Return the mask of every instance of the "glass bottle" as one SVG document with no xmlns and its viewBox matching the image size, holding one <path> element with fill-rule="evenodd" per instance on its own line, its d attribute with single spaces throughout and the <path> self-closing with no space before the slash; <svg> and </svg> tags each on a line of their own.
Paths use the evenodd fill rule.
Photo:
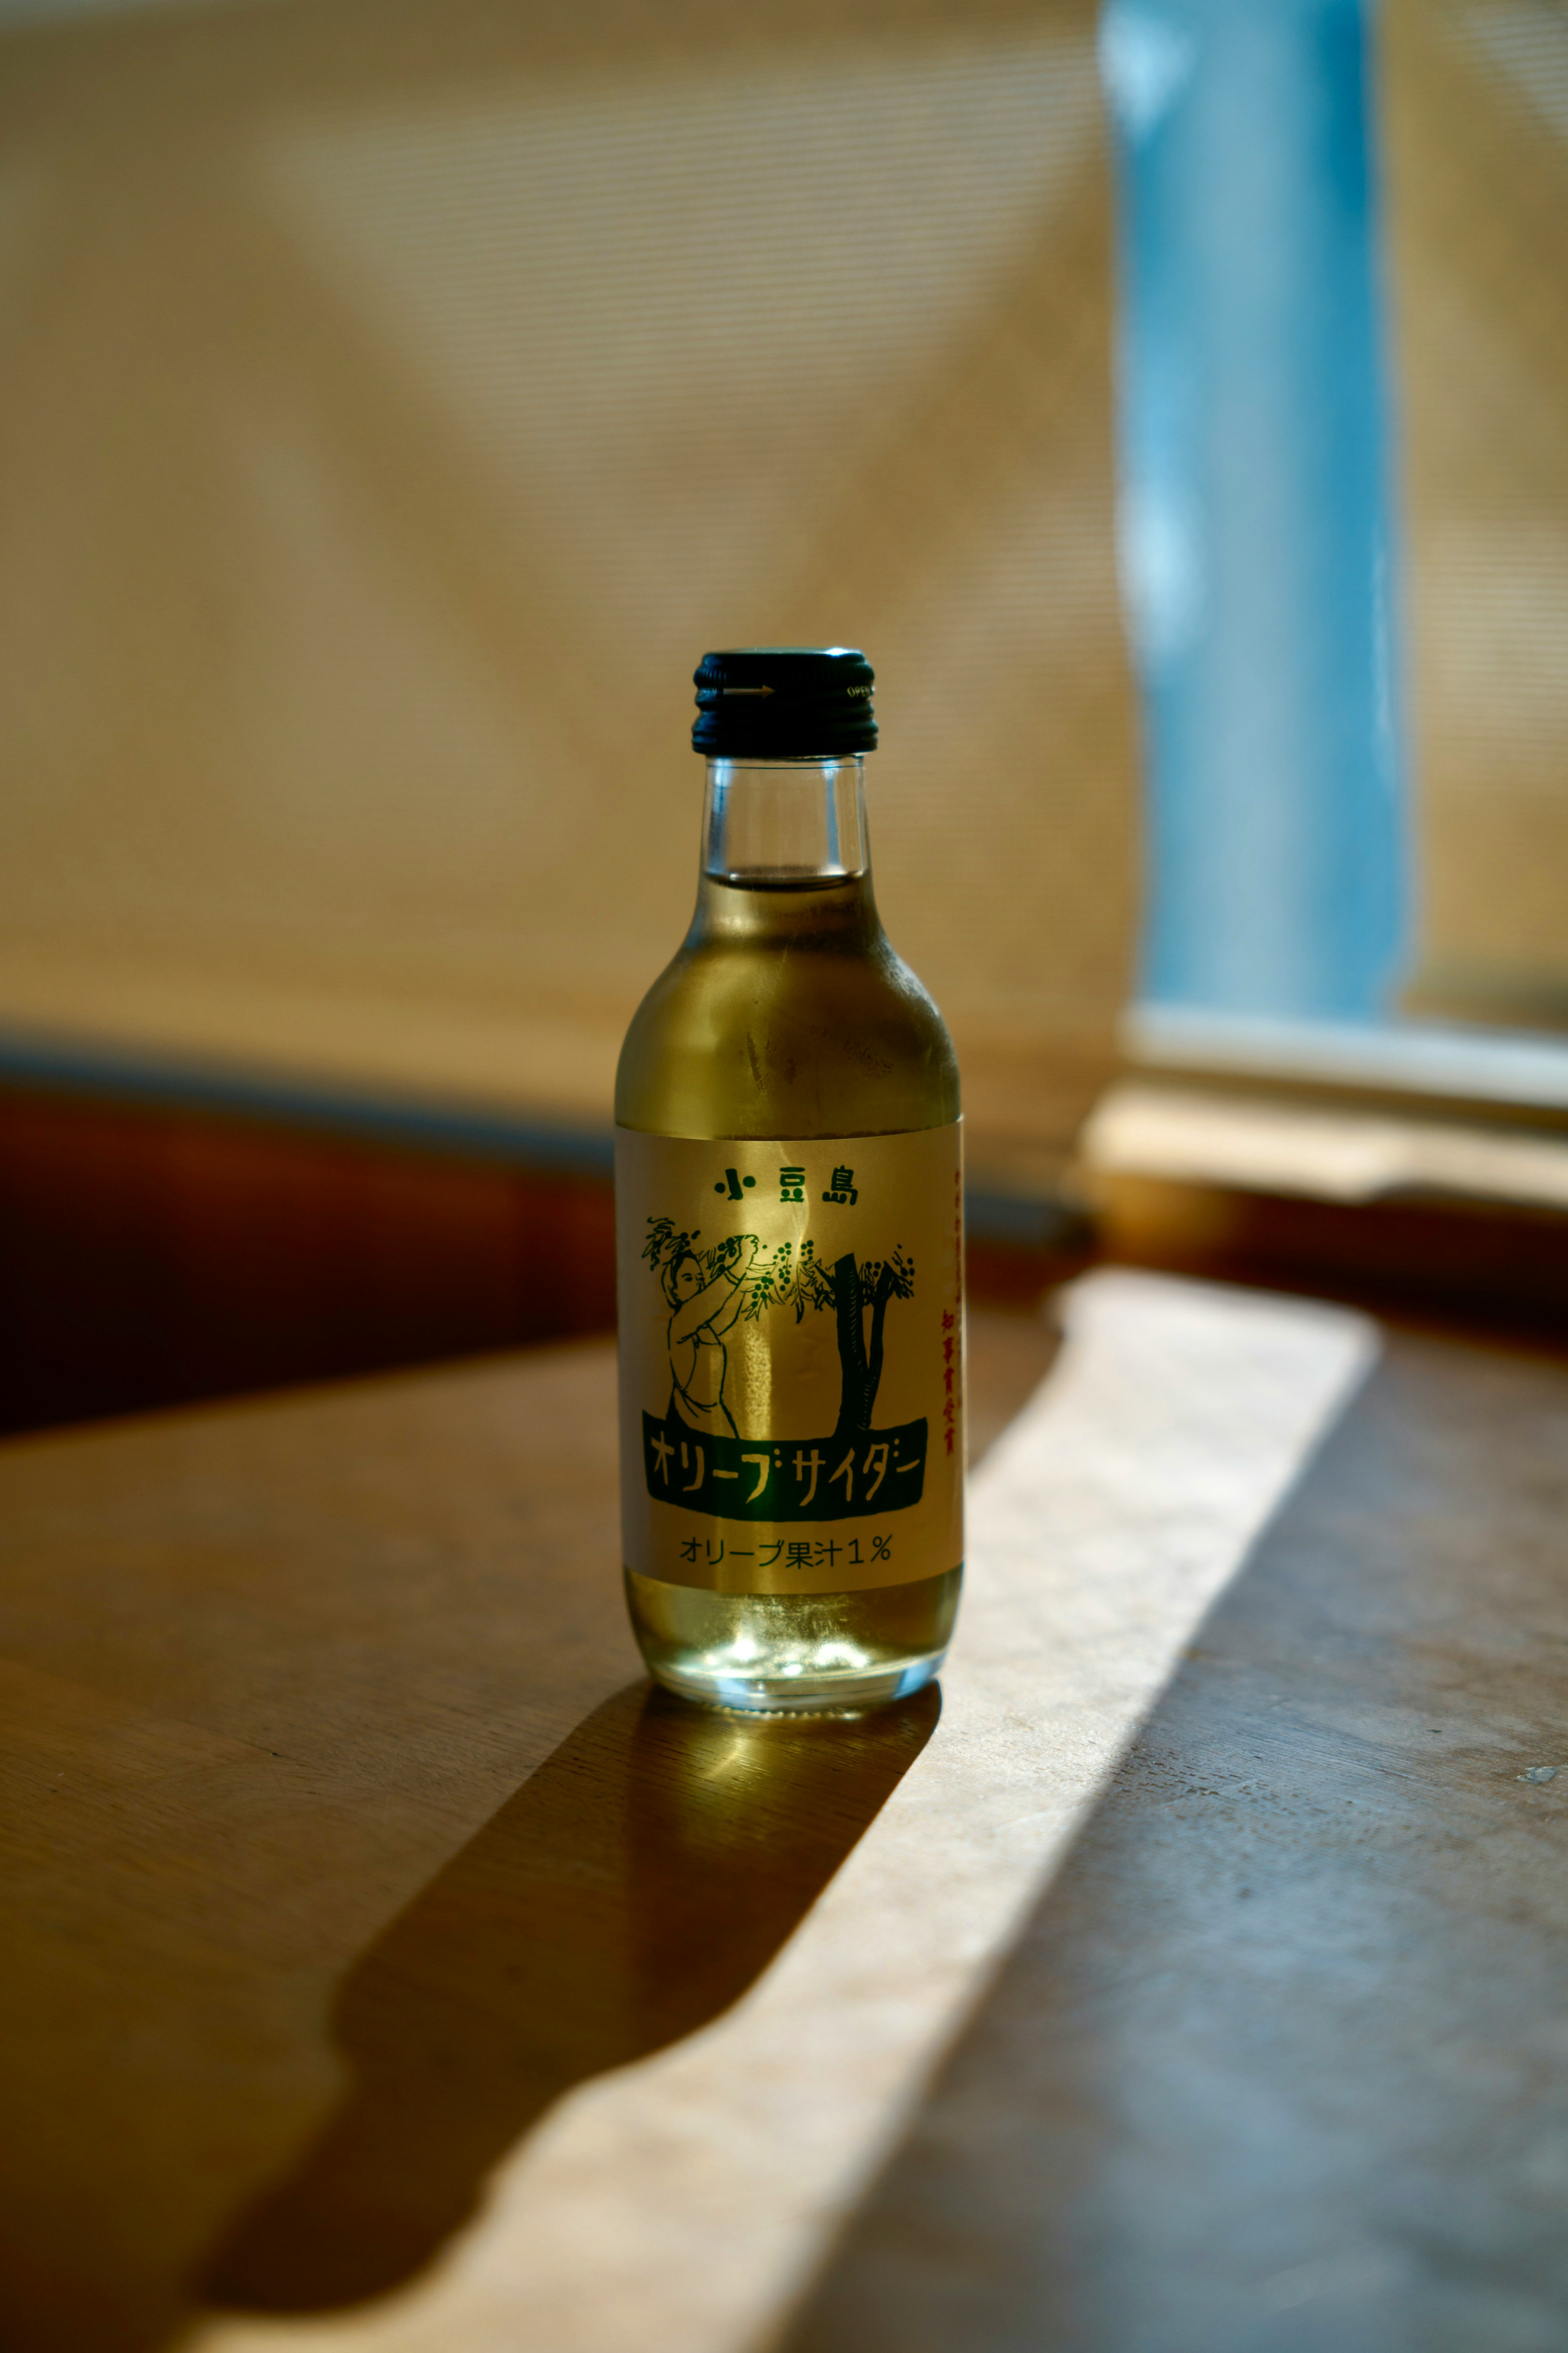
<svg viewBox="0 0 1568 2353">
<path fill-rule="evenodd" d="M 920 1689 L 941 1665 L 961 1586 L 963 1464 L 962 1133 L 956 1058 L 936 1006 L 886 939 L 872 893 L 864 800 L 864 755 L 876 743 L 869 663 L 850 649 L 761 649 L 707 655 L 699 670 L 694 746 L 709 754 L 697 911 L 684 943 L 637 1010 L 620 1055 L 616 1100 L 625 1577 L 632 1623 L 651 1672 L 669 1689 L 710 1704 L 754 1712 L 853 1713 Z"/>
</svg>

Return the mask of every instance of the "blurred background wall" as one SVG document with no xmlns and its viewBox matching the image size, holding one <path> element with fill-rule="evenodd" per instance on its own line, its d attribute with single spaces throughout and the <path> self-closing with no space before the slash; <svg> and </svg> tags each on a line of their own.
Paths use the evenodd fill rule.
<svg viewBox="0 0 1568 2353">
<path fill-rule="evenodd" d="M 0 1427 L 605 1324 L 605 1155 L 614 1058 L 631 1008 L 680 937 L 692 895 L 701 770 L 688 747 L 692 664 L 710 645 L 855 641 L 876 661 L 884 746 L 869 765 L 879 890 L 892 936 L 937 995 L 956 1033 L 980 1194 L 1037 1240 L 1081 1121 L 1110 1071 L 1170 860 L 1141 815 L 1141 732 L 1117 581 L 1116 375 L 1130 342 L 1102 69 L 1124 128 L 1205 104 L 1207 138 L 1230 135 L 1215 74 L 1261 21 L 1246 0 L 763 0 L 742 12 L 703 0 L 0 0 Z M 1331 20 L 1362 177 L 1322 183 L 1323 235 L 1362 253 L 1387 447 L 1386 583 L 1357 608 L 1403 718 L 1400 940 L 1390 1011 L 1561 1030 L 1568 995 L 1568 9 L 1549 0 L 1279 0 L 1309 41 Z M 1258 334 L 1288 335 L 1267 222 L 1229 200 L 1209 209 L 1250 268 Z M 1237 877 L 1235 828 L 1215 820 L 1183 849 L 1200 884 Z M 1281 764 L 1263 754 L 1235 765 L 1237 807 L 1280 792 Z M 1276 912 L 1247 918 L 1266 958 Z"/>
<path fill-rule="evenodd" d="M 1403 432 L 1406 561 L 1404 585 L 1417 819 L 1415 846 L 1417 937 L 1406 1002 L 1420 1011 L 1559 1029 L 1568 1027 L 1568 11 L 1556 0 L 1386 0 L 1384 47 L 1389 287 Z"/>
<path fill-rule="evenodd" d="M 0 1023 L 605 1121 L 620 1032 L 685 926 L 693 887 L 701 769 L 688 747 L 692 665 L 711 644 L 864 643 L 877 663 L 884 747 L 872 764 L 873 839 L 885 917 L 957 1032 L 981 1156 L 1046 1168 L 1058 1161 L 1105 1066 L 1130 972 L 1135 896 L 1133 723 L 1113 575 L 1110 194 L 1090 8 L 1083 0 L 880 0 L 870 5 L 261 0 L 261 5 L 14 12 L 0 64 Z"/>
</svg>

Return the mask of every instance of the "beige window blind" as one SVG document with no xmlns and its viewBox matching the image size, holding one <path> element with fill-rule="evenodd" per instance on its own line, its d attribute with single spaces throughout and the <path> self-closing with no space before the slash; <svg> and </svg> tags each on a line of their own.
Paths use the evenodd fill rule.
<svg viewBox="0 0 1568 2353">
<path fill-rule="evenodd" d="M 1415 1008 L 1482 1021 L 1568 1027 L 1568 13 L 1558 0 L 1389 0 L 1384 38 L 1391 300 L 1401 392 L 1407 560 L 1405 595 L 1416 809 L 1417 959 L 1409 999 Z"/>
<path fill-rule="evenodd" d="M 1110 209 L 1089 5 L 945 5 L 521 8 L 264 3 L 0 27 L 0 1025 L 602 1120 L 621 1028 L 685 925 L 695 868 L 701 767 L 687 747 L 692 664 L 715 643 L 856 641 L 877 662 L 884 746 L 871 764 L 873 842 L 889 928 L 947 1010 L 963 1053 L 975 1138 L 994 1166 L 1050 1164 L 1092 1094 L 1131 975 L 1133 730 L 1112 562 Z"/>
</svg>

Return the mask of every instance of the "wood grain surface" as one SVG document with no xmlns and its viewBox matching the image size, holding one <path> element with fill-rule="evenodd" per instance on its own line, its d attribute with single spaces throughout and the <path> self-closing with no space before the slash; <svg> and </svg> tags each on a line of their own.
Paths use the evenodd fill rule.
<svg viewBox="0 0 1568 2353">
<path fill-rule="evenodd" d="M 787 2353 L 1560 2353 L 1568 2337 L 1568 1367 L 1558 1358 L 1392 1334 L 1384 1362 L 1209 1620 L 787 2338 Z"/>
<path fill-rule="evenodd" d="M 0 2337 L 10 2353 L 146 2353 L 174 2338 L 204 2300 L 276 2312 L 340 2304 L 406 2279 L 471 2211 L 483 2170 L 563 2088 L 689 2031 L 731 2002 L 788 1935 L 930 1733 L 935 1694 L 858 1726 L 779 1725 L 749 1735 L 743 1806 L 711 1773 L 735 1726 L 649 1695 L 619 1596 L 612 1347 L 595 1341 L 512 1359 L 11 1444 L 0 1451 L 0 1753 L 6 1786 L 7 1898 L 0 1926 L 0 2063 L 6 2125 L 0 2178 Z M 998 1428 L 1048 1365 L 1054 1342 L 1039 1322 L 997 1314 L 976 1323 L 974 1397 L 981 1428 Z"/>
<path fill-rule="evenodd" d="M 664 1705 L 642 1683 L 616 1593 L 611 1357 L 595 1342 L 519 1358 L 14 1444 L 0 1451 L 0 1748 L 7 1786 L 0 2019 L 6 2127 L 0 2191 L 0 2336 L 10 2353 L 159 2353 L 210 2306 L 263 2315 L 331 2309 L 416 2275 L 472 2211 L 483 2171 L 562 2091 L 686 2036 L 733 2003 L 790 1936 L 929 1736 L 935 1698 L 852 1728 L 784 1725 L 746 1735 L 737 1808 L 733 1724 Z M 1546 1355 L 1396 1333 L 1381 1367 L 1212 1616 L 790 2328 L 788 2352 L 1000 2353 L 1554 2353 L 1568 2338 L 1567 1905 L 1568 1366 Z M 1051 1359 L 1044 1324 L 982 1315 L 973 1334 L 978 1427 L 999 1428 Z"/>
</svg>

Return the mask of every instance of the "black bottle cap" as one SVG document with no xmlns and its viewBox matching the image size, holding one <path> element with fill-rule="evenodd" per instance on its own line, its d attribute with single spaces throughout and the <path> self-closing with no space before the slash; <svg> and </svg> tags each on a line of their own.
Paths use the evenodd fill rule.
<svg viewBox="0 0 1568 2353">
<path fill-rule="evenodd" d="M 846 756 L 875 749 L 879 734 L 872 702 L 874 671 L 863 654 L 853 648 L 753 648 L 708 652 L 695 673 L 699 715 L 692 728 L 693 748 L 711 757 L 774 759 Z"/>
</svg>

